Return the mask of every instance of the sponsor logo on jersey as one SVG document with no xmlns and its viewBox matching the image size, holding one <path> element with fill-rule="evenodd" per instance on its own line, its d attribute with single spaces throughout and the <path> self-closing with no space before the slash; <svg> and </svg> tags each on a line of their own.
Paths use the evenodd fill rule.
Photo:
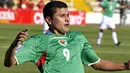
<svg viewBox="0 0 130 73">
<path fill-rule="evenodd" d="M 66 40 L 58 40 L 59 44 L 63 46 L 66 46 L 67 44 Z"/>
<path fill-rule="evenodd" d="M 22 46 L 23 45 L 19 44 L 15 51 L 16 54 L 20 49 Z"/>
</svg>

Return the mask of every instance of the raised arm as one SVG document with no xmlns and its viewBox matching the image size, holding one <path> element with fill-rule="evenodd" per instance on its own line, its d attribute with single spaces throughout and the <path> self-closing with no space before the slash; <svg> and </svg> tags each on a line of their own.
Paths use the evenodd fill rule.
<svg viewBox="0 0 130 73">
<path fill-rule="evenodd" d="M 21 31 L 16 37 L 15 39 L 6 52 L 4 62 L 4 66 L 9 67 L 13 66 L 11 65 L 16 65 L 17 64 L 15 58 L 15 51 L 17 47 L 18 49 L 19 44 L 21 44 L 28 36 L 28 29 L 24 29 L 26 30 Z"/>
<path fill-rule="evenodd" d="M 101 60 L 100 62 L 92 65 L 92 67 L 96 70 L 109 71 L 117 71 L 126 70 L 130 70 L 130 59 L 129 61 L 125 63 L 113 62 L 109 60 Z"/>
</svg>

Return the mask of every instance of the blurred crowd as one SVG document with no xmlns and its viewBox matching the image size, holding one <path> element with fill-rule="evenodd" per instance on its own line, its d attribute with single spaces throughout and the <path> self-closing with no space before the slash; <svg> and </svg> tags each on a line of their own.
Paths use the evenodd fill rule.
<svg viewBox="0 0 130 73">
<path fill-rule="evenodd" d="M 24 9 L 42 9 L 44 6 L 44 0 L 0 0 L 0 8 L 11 8 L 15 9 L 19 8 Z M 49 1 L 50 0 L 48 0 L 48 1 Z"/>
<path fill-rule="evenodd" d="M 56 1 L 54 0 L 0 0 L 0 8 L 11 8 L 15 9 L 19 8 L 24 9 L 34 9 L 34 10 L 38 9 L 42 9 L 47 2 L 52 1 Z M 101 11 L 102 9 L 99 5 L 98 7 L 98 3 L 102 1 L 105 1 L 103 0 L 85 0 L 88 5 L 92 7 L 90 8 L 94 8 L 91 10 L 96 11 Z M 67 2 L 68 1 L 72 1 L 70 0 L 60 0 L 62 1 L 66 1 Z M 124 0 L 115 0 L 118 1 L 126 1 Z M 118 2 L 121 3 L 123 2 Z"/>
<path fill-rule="evenodd" d="M 56 1 L 54 0 L 0 0 L 0 8 L 11 8 L 15 9 L 19 8 L 24 9 L 35 9 L 33 10 L 38 9 L 42 9 L 47 2 L 52 1 Z M 103 0 L 85 0 L 86 2 L 92 4 L 92 5 L 89 5 L 93 7 L 93 4 L 95 5 L 97 1 L 98 2 L 99 2 Z M 63 1 L 71 1 L 69 0 L 60 0 Z"/>
</svg>

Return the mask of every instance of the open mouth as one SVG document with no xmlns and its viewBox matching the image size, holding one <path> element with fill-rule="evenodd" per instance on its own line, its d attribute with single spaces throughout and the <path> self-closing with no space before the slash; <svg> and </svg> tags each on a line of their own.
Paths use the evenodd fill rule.
<svg viewBox="0 0 130 73">
<path fill-rule="evenodd" d="M 70 25 L 68 24 L 63 25 L 67 27 Z"/>
</svg>

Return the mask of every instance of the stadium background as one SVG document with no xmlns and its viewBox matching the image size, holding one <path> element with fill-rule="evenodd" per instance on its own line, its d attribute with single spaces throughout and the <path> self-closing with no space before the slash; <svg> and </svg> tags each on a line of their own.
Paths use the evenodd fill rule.
<svg viewBox="0 0 130 73">
<path fill-rule="evenodd" d="M 101 58 L 105 59 L 109 59 L 115 61 L 121 62 L 125 62 L 130 59 L 130 38 L 129 30 L 130 32 L 129 21 L 129 15 L 128 17 L 126 26 L 119 26 L 117 29 L 117 33 L 119 37 L 119 39 L 122 43 L 120 47 L 114 47 L 112 39 L 110 33 L 111 35 L 111 31 L 108 30 L 104 32 L 104 36 L 102 40 L 102 44 L 101 47 L 97 47 L 96 44 L 96 39 L 98 31 L 98 25 L 96 24 L 99 24 L 101 20 L 101 16 L 102 8 L 101 8 L 96 4 L 100 1 L 92 0 L 61 0 L 64 1 L 69 5 L 69 9 L 72 15 L 72 19 L 74 18 L 78 18 L 71 21 L 74 23 L 70 25 L 74 25 L 75 26 L 70 26 L 71 31 L 79 31 L 83 33 L 89 40 L 95 51 Z M 26 23 L 28 19 L 30 22 L 32 16 L 31 16 L 24 21 L 18 22 L 17 21 L 19 21 L 19 16 L 18 17 L 16 21 L 17 23 L 16 23 L 11 19 L 13 18 L 14 20 L 16 16 L 13 15 L 17 14 L 20 14 L 20 15 L 20 16 L 26 17 L 28 16 L 24 16 L 28 11 L 32 12 L 32 14 L 38 11 L 41 15 L 41 9 L 37 8 L 35 5 L 33 9 L 23 8 L 18 8 L 17 6 L 13 6 L 14 7 L 8 8 L 5 4 L 3 8 L 2 6 L 0 9 L 0 73 L 39 73 L 39 72 L 35 65 L 31 63 L 28 63 L 28 62 L 18 66 L 15 66 L 11 68 L 6 68 L 3 63 L 4 61 L 4 57 L 5 53 L 9 46 L 12 42 L 17 33 L 23 29 L 28 28 L 30 29 L 29 34 L 29 36 L 40 33 L 42 33 L 43 26 L 42 23 L 44 22 L 41 22 L 41 24 L 34 24 L 34 22 L 30 23 Z M 94 70 L 90 67 L 84 66 L 85 68 L 86 73 L 110 73 L 112 72 L 108 72 L 96 71 Z M 119 9 L 115 10 L 115 14 L 114 17 L 118 25 L 119 21 Z M 119 71 L 113 73 L 129 73 L 129 71 L 124 71 L 118 72 Z M 40 1 L 38 0 L 32 0 L 33 2 L 34 3 L 36 4 Z M 14 0 L 15 4 L 16 5 L 19 3 L 19 0 Z M 82 19 L 83 17 L 82 23 L 78 23 L 76 22 L 77 20 L 80 21 L 82 21 L 78 19 Z M 50 0 L 43 0 L 45 1 L 44 4 L 45 4 Z M 21 10 L 21 13 L 25 12 L 26 13 L 21 15 L 20 13 Z M 14 12 L 17 11 L 18 9 L 18 12 Z M 83 25 L 83 26 L 81 26 L 79 25 Z M 86 26 L 84 26 L 84 25 L 88 25 Z M 30 0 L 26 0 L 28 1 Z"/>
<path fill-rule="evenodd" d="M 3 0 L 1 0 L 6 2 L 3 2 L 3 4 L 0 0 L 0 4 L 1 6 L 1 2 L 3 5 L 4 6 L 0 8 L 0 23 L 7 23 L 24 24 L 42 24 L 44 23 L 43 19 L 44 20 L 42 16 L 43 16 L 42 13 L 42 9 L 46 3 L 50 1 L 51 0 Z M 70 20 L 70 24 L 74 25 L 79 24 L 77 25 L 84 24 L 99 24 L 101 21 L 102 14 L 100 13 L 104 10 L 102 8 L 97 5 L 100 3 L 100 0 L 60 0 L 66 2 L 68 5 L 69 6 L 69 10 L 71 13 L 70 17 L 73 19 Z M 116 24 L 119 24 L 120 20 L 119 9 L 115 9 L 115 13 L 113 17 L 115 20 Z M 125 26 L 126 25 L 130 25 L 130 11 L 128 8 L 127 11 L 127 17 Z M 130 0 L 128 0 L 128 5 L 130 2 Z"/>
</svg>

